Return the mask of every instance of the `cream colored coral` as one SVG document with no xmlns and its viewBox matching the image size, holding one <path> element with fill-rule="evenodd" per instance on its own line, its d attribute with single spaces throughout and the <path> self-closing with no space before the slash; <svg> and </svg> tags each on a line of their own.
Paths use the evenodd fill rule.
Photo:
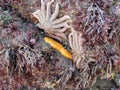
<svg viewBox="0 0 120 90">
<path fill-rule="evenodd" d="M 83 45 L 84 38 L 83 40 L 81 32 L 79 32 L 75 31 L 72 27 L 71 32 L 69 35 L 69 44 L 72 50 L 73 60 L 75 63 L 77 68 L 84 67 L 86 66 L 84 65 L 86 65 L 90 62 L 91 62 L 95 61 L 94 56 L 95 54 L 93 50 L 87 50 L 87 51 L 84 49 L 82 43 Z"/>
<path fill-rule="evenodd" d="M 41 0 L 41 8 L 33 13 L 32 13 L 34 17 L 36 17 L 38 19 L 39 23 L 37 25 L 39 28 L 44 29 L 45 33 L 49 36 L 55 38 L 59 40 L 61 40 L 61 38 L 67 39 L 66 38 L 66 36 L 64 32 L 69 28 L 70 28 L 68 24 L 67 25 L 66 20 L 70 20 L 70 17 L 67 15 L 66 15 L 62 17 L 58 18 L 59 10 L 59 4 L 57 3 L 55 7 L 54 13 L 50 12 L 53 10 L 51 10 L 51 6 L 54 1 L 54 0 L 51 1 L 47 3 L 46 7 L 45 8 L 45 4 L 43 0 Z"/>
<path fill-rule="evenodd" d="M 84 58 L 83 54 L 84 56 L 84 52 L 83 45 L 82 47 L 83 41 L 82 34 L 81 33 L 76 31 L 72 28 L 71 33 L 69 35 L 69 44 L 72 50 L 73 57 L 73 61 L 76 63 L 76 67 L 79 68 L 80 68 L 80 64 L 81 62 L 83 56 Z"/>
</svg>

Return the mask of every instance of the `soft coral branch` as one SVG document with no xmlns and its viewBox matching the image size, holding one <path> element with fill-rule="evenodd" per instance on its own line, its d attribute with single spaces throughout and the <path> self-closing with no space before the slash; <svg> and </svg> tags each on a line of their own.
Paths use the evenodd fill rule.
<svg viewBox="0 0 120 90">
<path fill-rule="evenodd" d="M 55 10 L 52 14 L 51 10 L 51 6 L 54 1 L 55 0 L 53 0 L 50 2 L 48 2 L 47 7 L 47 11 L 45 8 L 45 2 L 42 0 L 41 1 L 41 9 L 38 10 L 33 13 L 33 16 L 37 18 L 39 22 L 37 25 L 39 28 L 44 29 L 44 30 L 47 35 L 59 40 L 63 39 L 62 38 L 66 39 L 65 30 L 66 32 L 69 27 L 70 29 L 70 27 L 66 21 L 66 20 L 70 20 L 70 17 L 68 15 L 62 16 L 64 17 L 57 18 L 59 13 L 59 4 L 57 3 L 55 7 Z"/>
</svg>

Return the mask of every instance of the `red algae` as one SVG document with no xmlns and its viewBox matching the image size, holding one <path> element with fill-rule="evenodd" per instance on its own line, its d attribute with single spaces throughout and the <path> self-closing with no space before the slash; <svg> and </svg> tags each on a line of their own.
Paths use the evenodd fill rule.
<svg viewBox="0 0 120 90">
<path fill-rule="evenodd" d="M 81 89 L 91 88 L 96 82 L 97 78 L 106 79 L 110 80 L 115 78 L 115 83 L 119 86 L 119 72 L 120 68 L 118 64 L 119 64 L 120 52 L 120 27 L 119 16 L 117 15 L 118 11 L 111 11 L 114 9 L 119 9 L 115 1 L 109 0 L 103 1 L 105 0 L 55 0 L 55 2 L 52 6 L 52 13 L 54 10 L 55 4 L 59 2 L 60 9 L 60 13 L 58 17 L 65 15 L 69 15 L 72 21 L 70 24 L 77 32 L 81 33 L 84 40 L 82 46 L 86 52 L 82 64 L 84 64 L 81 69 L 76 68 L 75 63 L 67 59 L 60 55 L 60 53 L 53 49 L 43 41 L 44 36 L 46 36 L 43 30 L 37 28 L 35 24 L 39 21 L 33 18 L 32 13 L 41 8 L 41 4 L 40 0 L 30 0 L 29 2 L 26 0 L 2 0 L 0 3 L 0 61 L 0 89 L 29 89 L 53 88 L 58 89 L 66 89 L 64 88 L 78 89 L 83 88 Z M 68 40 L 64 41 L 66 42 L 62 42 L 67 48 L 71 50 L 69 47 Z M 95 59 L 95 62 L 88 62 L 91 57 Z M 52 0 L 43 0 L 46 4 Z M 114 74 L 116 77 L 113 78 Z"/>
</svg>

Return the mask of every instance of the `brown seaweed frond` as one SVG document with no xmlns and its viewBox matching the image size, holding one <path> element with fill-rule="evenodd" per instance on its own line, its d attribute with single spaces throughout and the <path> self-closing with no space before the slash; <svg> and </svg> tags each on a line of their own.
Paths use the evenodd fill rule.
<svg viewBox="0 0 120 90">
<path fill-rule="evenodd" d="M 68 15 L 62 16 L 64 17 L 57 18 L 59 13 L 59 5 L 57 2 L 54 13 L 51 13 L 51 6 L 54 1 L 55 0 L 53 0 L 50 2 L 48 2 L 47 7 L 47 9 L 45 9 L 45 2 L 42 0 L 41 1 L 41 8 L 33 13 L 33 16 L 38 19 L 39 23 L 37 25 L 39 28 L 44 29 L 45 33 L 49 36 L 54 38 L 60 40 L 63 38 L 64 39 L 66 39 L 66 36 L 64 32 L 66 32 L 69 27 L 70 29 L 70 27 L 66 21 L 66 20 L 70 20 L 70 17 Z"/>
</svg>

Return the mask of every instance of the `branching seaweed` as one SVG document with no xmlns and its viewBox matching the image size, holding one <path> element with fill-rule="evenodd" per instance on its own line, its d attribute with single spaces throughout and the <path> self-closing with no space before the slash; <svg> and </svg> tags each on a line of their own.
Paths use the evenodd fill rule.
<svg viewBox="0 0 120 90">
<path fill-rule="evenodd" d="M 114 21 L 115 20 L 110 18 L 104 10 L 100 8 L 100 5 L 94 1 L 95 2 L 91 2 L 90 5 L 87 10 L 86 17 L 82 17 L 78 15 L 74 24 L 75 30 L 76 28 L 78 29 L 79 27 L 79 30 L 76 30 L 76 35 L 72 33 L 70 33 L 69 42 L 70 42 L 70 46 L 72 49 L 73 51 L 76 47 L 77 50 L 73 52 L 73 61 L 74 59 L 77 61 L 80 62 L 78 66 L 82 66 L 78 69 L 80 70 L 80 74 L 78 86 L 82 84 L 84 86 L 79 86 L 82 87 L 88 87 L 89 85 L 93 85 L 95 82 L 98 76 L 99 76 L 102 78 L 111 78 L 115 69 L 115 66 L 118 61 L 119 55 L 118 57 L 118 53 L 116 50 L 116 46 L 114 46 L 116 42 L 115 41 L 115 34 L 117 31 L 113 23 Z M 74 54 L 74 52 L 76 52 L 75 54 L 76 56 L 78 52 L 82 53 L 81 48 L 84 50 L 83 54 L 78 55 L 79 56 L 75 58 Z M 85 21 L 83 22 L 79 22 L 78 19 L 81 20 Z M 81 27 L 81 24 L 84 25 L 84 28 Z M 79 36 L 81 36 L 81 39 L 79 39 Z M 72 41 L 74 41 L 75 42 L 71 44 Z M 81 33 L 81 35 L 77 35 L 80 33 Z M 81 41 L 81 45 L 79 44 Z M 84 39 L 84 41 L 81 40 Z M 79 26 L 77 25 L 80 24 Z M 111 19 L 111 21 L 109 20 Z M 79 58 L 80 56 L 80 60 Z M 83 77 L 84 76 L 86 77 Z"/>
<path fill-rule="evenodd" d="M 72 50 L 73 58 L 73 62 L 66 59 L 60 57 L 58 58 L 54 51 L 49 51 L 45 46 L 45 51 L 42 51 L 41 38 L 38 40 L 41 42 L 37 42 L 39 37 L 38 33 L 31 27 L 31 24 L 24 24 L 22 28 L 20 23 L 16 18 L 12 20 L 11 16 L 9 16 L 8 12 L 4 13 L 0 18 L 0 34 L 0 85 L 0 89 L 21 89 L 19 90 L 26 89 L 34 89 L 30 87 L 38 88 L 42 87 L 53 88 L 57 85 L 61 90 L 61 85 L 63 88 L 68 85 L 75 89 L 90 87 L 96 82 L 97 77 L 111 79 L 115 73 L 118 73 L 120 68 L 119 66 L 120 62 L 120 32 L 119 28 L 120 24 L 117 20 L 116 16 L 111 14 L 108 9 L 111 2 L 109 4 L 107 3 L 109 0 L 57 0 L 53 4 L 54 0 L 34 0 L 28 2 L 21 0 L 2 0 L 2 8 L 16 14 L 24 20 L 22 21 L 26 21 L 25 17 L 26 18 L 30 19 L 30 13 L 36 9 L 38 10 L 32 14 L 38 19 L 39 23 L 37 24 L 39 28 L 44 29 L 45 33 L 49 36 L 54 38 L 60 40 L 64 37 L 66 40 L 66 35 L 69 34 L 69 44 Z M 65 20 L 70 20 L 70 16 L 73 21 L 73 27 L 68 24 Z M 71 34 L 67 29 L 72 27 Z M 73 80 L 72 84 L 74 84 L 72 87 L 71 80 Z M 1 8 L 0 12 L 2 12 Z M 32 32 L 36 32 L 36 34 Z M 11 8 L 10 3 L 12 6 Z"/>
</svg>

